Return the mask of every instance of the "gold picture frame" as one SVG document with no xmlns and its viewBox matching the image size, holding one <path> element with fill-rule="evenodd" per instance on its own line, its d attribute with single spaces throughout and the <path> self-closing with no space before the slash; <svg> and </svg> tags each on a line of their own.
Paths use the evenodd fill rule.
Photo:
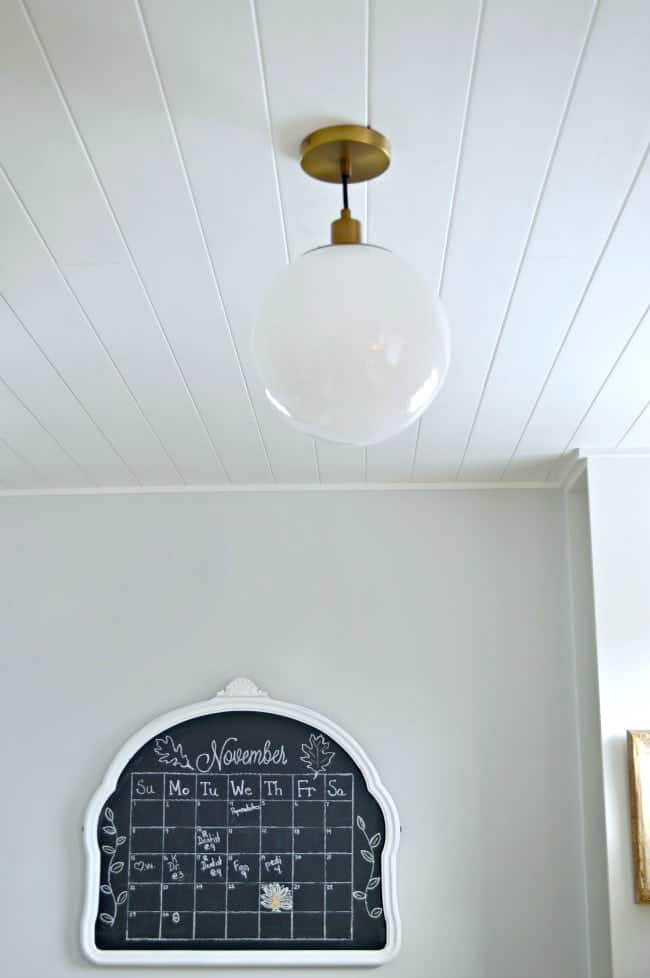
<svg viewBox="0 0 650 978">
<path fill-rule="evenodd" d="M 636 903 L 650 904 L 650 730 L 633 730 L 627 732 L 628 758 L 630 790 L 631 820 Z"/>
</svg>

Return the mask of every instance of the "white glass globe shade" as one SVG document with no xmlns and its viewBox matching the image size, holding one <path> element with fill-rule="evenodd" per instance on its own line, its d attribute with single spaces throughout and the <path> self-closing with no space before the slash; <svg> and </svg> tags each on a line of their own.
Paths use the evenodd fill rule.
<svg viewBox="0 0 650 978">
<path fill-rule="evenodd" d="M 253 350 L 267 398 L 288 421 L 301 431 L 325 440 L 361 446 L 376 444 L 402 431 L 425 411 L 443 384 L 449 363 L 449 331 L 442 306 L 413 268 L 391 253 L 375 246 L 344 244 L 315 249 L 287 267 L 267 292 L 253 336 Z"/>
</svg>

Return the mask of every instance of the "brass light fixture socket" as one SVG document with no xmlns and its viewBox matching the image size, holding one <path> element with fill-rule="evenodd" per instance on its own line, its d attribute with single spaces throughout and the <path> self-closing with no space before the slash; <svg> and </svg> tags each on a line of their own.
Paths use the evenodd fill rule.
<svg viewBox="0 0 650 978">
<path fill-rule="evenodd" d="M 333 183 L 341 183 L 341 168 L 343 161 L 347 161 L 349 169 L 348 179 L 350 183 L 363 182 L 373 179 L 382 174 L 389 167 L 391 156 L 390 144 L 387 138 L 377 131 L 364 126 L 354 125 L 336 125 L 317 130 L 308 135 L 301 144 L 301 166 L 306 173 L 316 179 Z"/>
<path fill-rule="evenodd" d="M 352 218 L 350 208 L 342 208 L 340 218 L 332 222 L 331 227 L 331 244 L 361 244 L 361 222 Z"/>
</svg>

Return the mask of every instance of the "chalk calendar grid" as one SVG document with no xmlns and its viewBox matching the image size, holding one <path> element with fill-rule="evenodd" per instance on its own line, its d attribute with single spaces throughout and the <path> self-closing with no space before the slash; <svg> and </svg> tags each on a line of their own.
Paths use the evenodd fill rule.
<svg viewBox="0 0 650 978">
<path fill-rule="evenodd" d="M 135 772 L 130 775 L 130 801 L 126 941 L 349 941 L 353 940 L 353 858 L 354 782 L 351 774 L 214 775 Z"/>
</svg>

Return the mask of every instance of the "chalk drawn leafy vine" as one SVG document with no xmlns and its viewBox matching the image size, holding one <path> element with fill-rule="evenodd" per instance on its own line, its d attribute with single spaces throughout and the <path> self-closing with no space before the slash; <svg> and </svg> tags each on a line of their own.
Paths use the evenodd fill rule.
<svg viewBox="0 0 650 978">
<path fill-rule="evenodd" d="M 375 851 L 381 844 L 382 838 L 381 833 L 376 833 L 370 838 L 367 833 L 365 822 L 361 815 L 357 815 L 356 823 L 358 828 L 362 833 L 366 841 L 367 848 L 361 848 L 361 856 L 370 865 L 368 881 L 363 891 L 357 889 L 353 893 L 354 900 L 363 901 L 367 913 L 370 918 L 376 919 L 382 916 L 383 911 L 381 906 L 370 908 L 368 900 L 368 894 L 379 887 L 381 881 L 380 875 L 375 873 L 376 860 Z"/>
<path fill-rule="evenodd" d="M 322 734 L 317 734 L 311 733 L 307 744 L 301 744 L 301 754 L 300 759 L 306 766 L 308 771 L 313 774 L 314 779 L 320 774 L 324 774 L 335 755 L 335 751 L 330 751 L 330 742 L 326 740 Z"/>
<path fill-rule="evenodd" d="M 124 861 L 117 859 L 119 848 L 125 844 L 126 837 L 118 834 L 115 824 L 114 814 L 112 808 L 106 807 L 104 811 L 105 822 L 101 830 L 109 839 L 101 844 L 102 852 L 110 857 L 107 869 L 106 882 L 100 885 L 100 892 L 111 899 L 112 912 L 101 912 L 98 917 L 102 922 L 112 927 L 115 923 L 117 917 L 119 906 L 125 903 L 127 899 L 127 890 L 123 890 L 116 896 L 113 887 L 113 877 L 118 875 L 124 869 Z"/>
</svg>

